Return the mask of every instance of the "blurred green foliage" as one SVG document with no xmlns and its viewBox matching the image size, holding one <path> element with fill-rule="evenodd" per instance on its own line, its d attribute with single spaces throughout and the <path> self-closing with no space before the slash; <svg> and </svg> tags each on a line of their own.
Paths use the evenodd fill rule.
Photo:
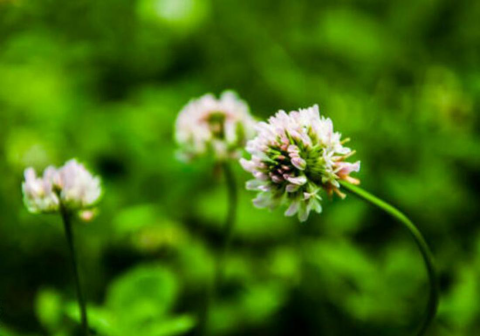
<svg viewBox="0 0 480 336">
<path fill-rule="evenodd" d="M 336 129 L 350 137 L 362 163 L 362 185 L 407 212 L 424 233 L 437 258 L 441 276 L 442 300 L 437 320 L 429 335 L 458 336 L 480 334 L 480 272 L 479 189 L 480 173 L 479 109 L 480 95 L 480 2 L 436 0 L 381 1 L 377 0 L 278 1 L 268 0 L 132 0 L 114 1 L 0 0 L 0 211 L 0 336 L 73 335 L 79 319 L 60 219 L 54 216 L 32 216 L 23 208 L 20 184 L 25 166 L 41 169 L 76 157 L 102 176 L 105 195 L 96 221 L 75 227 L 84 285 L 92 323 L 99 335 L 179 335 L 193 332 L 221 238 L 221 227 L 226 209 L 226 194 L 222 178 L 208 161 L 189 165 L 176 161 L 171 129 L 178 111 L 192 97 L 229 88 L 237 91 L 258 118 L 266 118 L 279 109 L 290 110 L 319 103 L 322 112 L 333 119 Z M 242 191 L 236 237 L 227 264 L 226 281 L 211 312 L 211 333 L 218 335 L 293 335 L 302 330 L 302 335 L 409 335 L 418 322 L 426 300 L 426 276 L 420 256 L 408 234 L 383 213 L 349 196 L 345 201 L 324 199 L 324 213 L 302 225 L 282 216 L 282 211 L 260 211 L 251 206 L 252 194 Z M 238 183 L 242 185 L 249 176 L 236 166 Z"/>
</svg>

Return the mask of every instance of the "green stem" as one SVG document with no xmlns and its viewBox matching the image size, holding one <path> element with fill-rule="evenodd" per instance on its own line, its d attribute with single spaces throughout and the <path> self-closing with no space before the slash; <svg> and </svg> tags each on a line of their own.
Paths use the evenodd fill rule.
<svg viewBox="0 0 480 336">
<path fill-rule="evenodd" d="M 233 237 L 238 201 L 238 192 L 234 174 L 229 164 L 227 163 L 223 163 L 222 168 L 225 178 L 228 196 L 228 207 L 227 214 L 223 228 L 223 239 L 218 256 L 216 260 L 213 282 L 209 287 L 207 292 L 205 305 L 201 314 L 198 330 L 198 335 L 205 335 L 207 330 L 207 326 L 209 318 L 211 306 L 215 298 L 217 291 L 223 280 L 223 274 L 225 261 L 228 254 Z"/>
<path fill-rule="evenodd" d="M 80 310 L 81 318 L 81 323 L 83 332 L 85 336 L 89 336 L 89 330 L 87 312 L 86 306 L 80 283 L 76 252 L 73 235 L 71 222 L 72 216 L 65 208 L 64 206 L 61 206 L 61 215 L 63 220 L 65 233 L 74 275 L 76 289 L 78 302 Z"/>
<path fill-rule="evenodd" d="M 225 176 L 228 194 L 228 208 L 227 215 L 223 229 L 223 236 L 224 240 L 221 249 L 217 266 L 217 269 L 215 281 L 216 286 L 215 287 L 219 286 L 222 280 L 224 263 L 229 251 L 233 236 L 237 209 L 238 197 L 237 185 L 236 184 L 235 177 L 231 168 L 228 163 L 223 163 L 223 169 Z"/>
<path fill-rule="evenodd" d="M 416 335 L 420 336 L 424 334 L 427 330 L 435 317 L 439 301 L 439 291 L 438 287 L 437 274 L 434 263 L 433 256 L 426 242 L 421 233 L 413 223 L 404 214 L 394 207 L 369 193 L 357 186 L 342 181 L 341 185 L 353 194 L 361 198 L 383 210 L 402 223 L 414 239 L 422 255 L 427 271 L 430 285 L 428 302 L 426 308 L 423 321 Z"/>
</svg>

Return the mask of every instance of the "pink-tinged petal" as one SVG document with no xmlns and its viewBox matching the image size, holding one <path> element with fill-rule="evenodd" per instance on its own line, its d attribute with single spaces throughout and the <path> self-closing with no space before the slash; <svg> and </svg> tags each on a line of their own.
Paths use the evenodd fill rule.
<svg viewBox="0 0 480 336">
<path fill-rule="evenodd" d="M 34 169 L 32 168 L 27 168 L 24 172 L 24 177 L 26 182 L 28 183 L 35 180 L 36 178 L 36 173 Z"/>
<path fill-rule="evenodd" d="M 289 217 L 295 215 L 298 211 L 300 207 L 300 202 L 298 201 L 293 201 L 290 205 L 288 209 L 286 210 L 285 215 Z"/>
<path fill-rule="evenodd" d="M 36 191 L 35 184 L 33 183 L 23 182 L 22 185 L 22 190 L 25 195 L 26 196 L 30 198 L 35 197 Z"/>
<path fill-rule="evenodd" d="M 254 206 L 258 208 L 263 208 L 268 207 L 272 205 L 272 201 L 271 197 L 272 196 L 267 193 L 260 193 L 253 201 Z"/>
<path fill-rule="evenodd" d="M 260 186 L 264 185 L 265 183 L 266 182 L 262 181 L 256 179 L 254 180 L 247 181 L 246 185 L 246 189 L 249 190 L 258 190 Z"/>
<path fill-rule="evenodd" d="M 296 168 L 300 170 L 304 170 L 306 167 L 306 161 L 303 159 L 299 157 L 296 157 L 291 160 L 292 165 L 296 167 Z"/>
<path fill-rule="evenodd" d="M 265 185 L 260 185 L 258 188 L 259 192 L 260 191 L 266 192 L 271 191 L 271 186 L 268 184 L 263 184 Z"/>
<path fill-rule="evenodd" d="M 48 166 L 45 170 L 43 176 L 46 179 L 52 179 L 58 174 L 57 169 L 53 166 Z"/>
<path fill-rule="evenodd" d="M 352 172 L 358 172 L 360 169 L 360 161 L 358 161 L 354 163 L 344 162 L 339 162 L 337 166 L 338 166 L 339 170 L 337 172 L 338 176 L 344 176 L 348 175 Z"/>
<path fill-rule="evenodd" d="M 84 210 L 86 211 L 82 211 L 79 213 L 79 217 L 82 221 L 89 222 L 93 220 L 96 214 L 96 212 L 92 210 Z"/>
<path fill-rule="evenodd" d="M 288 184 L 290 185 L 287 185 L 286 190 L 289 193 L 293 193 L 297 191 L 298 191 L 301 186 L 292 184 Z"/>
<path fill-rule="evenodd" d="M 294 177 L 290 177 L 287 179 L 290 183 L 298 185 L 303 185 L 307 183 L 307 179 L 306 177 L 302 175 L 303 176 Z"/>
<path fill-rule="evenodd" d="M 295 130 L 290 130 L 289 133 L 292 138 L 296 140 L 300 140 L 301 138 L 301 137 L 300 133 Z"/>
<path fill-rule="evenodd" d="M 279 184 L 285 181 L 284 180 L 284 179 L 278 175 L 272 174 L 271 177 L 272 181 L 275 183 Z"/>
<path fill-rule="evenodd" d="M 44 172 L 43 176 L 44 184 L 46 189 L 51 189 L 54 185 L 57 186 L 62 187 L 62 183 L 59 172 L 58 171 L 55 167 L 51 166 L 48 166 Z"/>
<path fill-rule="evenodd" d="M 251 173 L 255 170 L 255 163 L 252 161 L 247 160 L 243 158 L 241 158 L 240 161 L 239 161 L 244 170 Z"/>
<path fill-rule="evenodd" d="M 299 153 L 300 152 L 299 148 L 295 145 L 290 145 L 287 150 L 289 154 Z"/>
<path fill-rule="evenodd" d="M 267 175 L 263 173 L 258 171 L 255 171 L 252 173 L 254 177 L 258 179 L 263 181 L 267 181 L 269 179 Z"/>
</svg>

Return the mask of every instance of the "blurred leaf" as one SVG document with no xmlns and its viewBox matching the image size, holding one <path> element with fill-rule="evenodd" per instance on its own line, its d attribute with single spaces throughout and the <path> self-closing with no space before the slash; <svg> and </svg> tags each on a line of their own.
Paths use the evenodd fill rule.
<svg viewBox="0 0 480 336">
<path fill-rule="evenodd" d="M 153 322 L 147 327 L 142 331 L 142 335 L 149 336 L 169 336 L 182 335 L 186 333 L 192 329 L 196 325 L 196 321 L 192 316 L 188 315 L 182 315 L 184 316 L 172 317 L 168 317 L 168 318 Z"/>
<path fill-rule="evenodd" d="M 145 19 L 153 22 L 157 21 L 165 24 L 180 31 L 193 29 L 204 20 L 208 14 L 209 6 L 209 0 L 139 0 L 138 11 L 141 17 Z"/>
<path fill-rule="evenodd" d="M 457 330 L 461 330 L 468 334 L 469 326 L 475 321 L 479 311 L 478 304 L 479 295 L 478 278 L 478 274 L 473 270 L 463 266 L 460 270 L 454 286 L 451 292 L 445 297 L 439 310 L 439 315 L 446 319 L 450 323 L 454 325 Z"/>
<path fill-rule="evenodd" d="M 117 335 L 121 335 L 121 333 L 114 325 L 114 320 L 109 312 L 104 309 L 91 306 L 88 306 L 87 308 L 89 323 L 89 327 L 97 332 L 101 335 L 106 335 L 110 336 Z M 71 302 L 66 308 L 66 314 L 80 325 L 81 321 L 80 313 L 79 308 L 77 302 Z"/>
<path fill-rule="evenodd" d="M 322 46 L 334 52 L 335 54 L 354 62 L 383 62 L 392 58 L 394 51 L 396 51 L 395 36 L 389 33 L 388 29 L 384 26 L 379 25 L 375 20 L 360 11 L 354 11 L 347 8 L 339 8 L 331 10 L 327 10 L 322 13 L 317 30 L 319 36 L 318 40 Z"/>
<path fill-rule="evenodd" d="M 160 318 L 168 312 L 172 307 L 177 297 L 179 289 L 173 274 L 162 266 L 154 265 L 146 265 L 138 267 L 119 278 L 111 285 L 107 294 L 106 305 L 116 317 L 119 324 L 136 325 Z"/>
<path fill-rule="evenodd" d="M 215 334 L 223 334 L 230 333 L 239 328 L 251 327 L 257 325 L 265 323 L 284 305 L 288 297 L 286 289 L 280 282 L 271 281 L 260 285 L 254 285 L 248 286 L 240 294 L 236 300 L 230 300 L 218 303 L 212 310 L 211 323 L 212 332 Z"/>
<path fill-rule="evenodd" d="M 62 319 L 63 311 L 63 303 L 62 299 L 60 295 L 57 291 L 50 289 L 41 289 L 37 295 L 35 305 L 37 318 L 44 327 L 51 331 L 58 330 L 58 328 Z"/>
</svg>

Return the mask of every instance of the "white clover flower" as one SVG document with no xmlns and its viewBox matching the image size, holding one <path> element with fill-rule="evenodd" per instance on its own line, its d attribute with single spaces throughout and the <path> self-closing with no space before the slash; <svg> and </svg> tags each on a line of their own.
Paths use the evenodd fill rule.
<svg viewBox="0 0 480 336">
<path fill-rule="evenodd" d="M 61 206 L 70 212 L 79 212 L 81 218 L 87 219 L 91 219 L 93 213 L 91 209 L 99 199 L 101 195 L 100 179 L 91 175 L 82 164 L 81 165 L 74 159 L 69 161 L 62 167 L 58 169 L 51 166 L 46 169 L 42 177 L 37 177 L 34 168 L 29 168 L 25 170 L 25 180 L 22 186 L 25 204 L 28 210 L 34 213 L 45 213 L 60 212 Z"/>
<path fill-rule="evenodd" d="M 180 156 L 187 160 L 206 155 L 212 153 L 215 158 L 220 161 L 239 157 L 240 152 L 244 148 L 246 141 L 254 136 L 254 131 L 255 121 L 250 114 L 248 106 L 244 101 L 240 100 L 234 92 L 230 91 L 226 91 L 221 94 L 220 99 L 210 94 L 205 95 L 188 103 L 182 110 L 179 115 L 176 122 L 176 140 L 180 147 Z"/>
<path fill-rule="evenodd" d="M 48 167 L 45 171 L 42 177 L 37 177 L 35 170 L 31 168 L 26 169 L 24 174 L 25 180 L 22 185 L 22 187 L 24 198 L 24 202 L 28 210 L 33 213 L 49 213 L 59 211 L 59 199 L 53 190 L 53 175 L 57 173 L 54 167 Z"/>
<path fill-rule="evenodd" d="M 90 208 L 97 202 L 101 195 L 100 179 L 91 175 L 82 164 L 79 163 L 75 160 L 71 160 L 58 170 L 55 183 L 55 187 L 58 188 L 61 201 L 68 209 L 79 210 Z"/>
<path fill-rule="evenodd" d="M 329 118 L 321 117 L 317 105 L 312 107 L 290 112 L 280 111 L 266 122 L 259 122 L 256 127 L 258 135 L 247 143 L 247 150 L 252 156 L 250 160 L 241 159 L 240 162 L 245 170 L 253 174 L 255 179 L 247 182 L 247 189 L 259 191 L 258 196 L 254 200 L 255 206 L 262 208 L 267 207 L 272 209 L 282 204 L 289 205 L 284 215 L 291 216 L 298 214 L 300 221 L 305 221 L 312 210 L 320 213 L 322 209 L 320 204 L 321 198 L 319 194 L 320 190 L 326 190 L 329 195 L 336 193 L 343 198 L 345 195 L 339 191 L 340 185 L 338 180 L 344 180 L 357 185 L 360 181 L 348 175 L 352 172 L 358 172 L 360 168 L 360 162 L 351 163 L 343 161 L 355 153 L 350 149 L 342 145 L 350 139 L 341 141 L 341 133 L 334 132 L 332 122 Z"/>
</svg>

